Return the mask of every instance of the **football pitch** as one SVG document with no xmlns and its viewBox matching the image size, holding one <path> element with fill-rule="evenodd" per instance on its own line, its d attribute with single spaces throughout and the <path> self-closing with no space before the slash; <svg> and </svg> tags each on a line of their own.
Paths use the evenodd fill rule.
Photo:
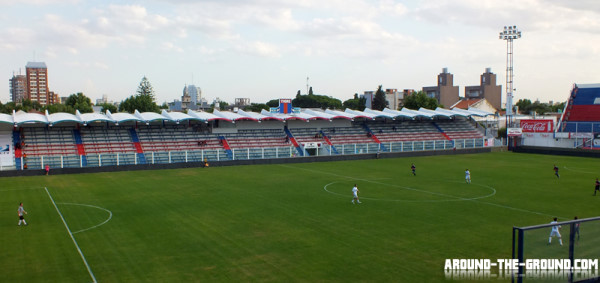
<svg viewBox="0 0 600 283">
<path fill-rule="evenodd" d="M 549 223 L 555 216 L 561 221 L 600 215 L 600 194 L 594 197 L 594 181 L 600 174 L 599 159 L 574 157 L 497 152 L 493 153 L 333 162 L 243 166 L 6 178 L 0 179 L 0 281 L 7 282 L 367 282 L 449 282 L 444 272 L 444 260 L 459 258 L 488 258 L 493 260 L 511 257 L 512 227 Z M 567 253 L 567 246 L 547 245 L 549 229 L 539 235 L 539 249 L 553 249 L 559 254 Z M 20 202 L 24 203 L 28 226 L 18 227 L 17 209 Z M 361 204 L 351 204 L 353 184 L 359 185 Z M 600 237 L 597 233 L 591 235 L 582 227 L 581 242 Z M 472 184 L 465 184 L 465 169 L 470 169 Z M 560 180 L 554 175 L 553 164 L 560 168 Z M 416 177 L 410 171 L 411 162 L 416 165 Z"/>
</svg>

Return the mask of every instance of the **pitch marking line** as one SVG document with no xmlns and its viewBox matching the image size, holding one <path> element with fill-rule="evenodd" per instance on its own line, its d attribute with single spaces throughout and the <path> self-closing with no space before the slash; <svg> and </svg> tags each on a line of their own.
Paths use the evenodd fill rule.
<svg viewBox="0 0 600 283">
<path fill-rule="evenodd" d="M 60 217 L 74 244 L 84 263 L 89 274 L 92 279 L 92 282 L 96 283 L 97 281 L 86 259 L 73 235 L 73 234 L 69 228 L 64 218 L 53 199 L 48 190 L 46 186 L 45 188 L 44 188 L 52 203 Z"/>
<path fill-rule="evenodd" d="M 571 218 L 562 217 L 534 211 L 513 207 L 505 205 L 499 204 L 483 201 L 476 199 L 466 199 L 469 201 L 481 203 L 508 209 L 524 212 L 540 215 L 544 216 L 557 217 L 561 219 L 569 219 Z M 285 167 L 313 172 L 318 173 L 324 174 L 331 175 L 348 179 L 358 180 L 368 182 L 376 183 L 378 182 L 373 182 L 369 180 L 348 176 L 339 175 L 334 173 L 327 172 L 314 170 L 305 168 L 297 167 L 286 165 L 279 165 Z M 422 191 L 425 192 L 427 191 Z"/>
<path fill-rule="evenodd" d="M 599 174 L 596 172 L 592 172 L 580 170 L 577 168 L 569 168 L 565 166 L 564 167 L 564 168 L 570 171 L 572 171 L 582 173 L 595 174 Z"/>
<path fill-rule="evenodd" d="M 103 222 L 99 224 L 95 225 L 91 227 L 80 230 L 71 233 L 74 234 L 75 234 L 86 231 L 96 228 L 105 224 L 112 219 L 113 214 L 112 213 L 110 210 L 100 207 L 92 205 L 75 203 L 58 203 L 56 204 L 63 205 L 68 205 L 81 206 L 94 208 L 98 209 L 103 210 L 109 213 L 109 217 Z"/>
</svg>

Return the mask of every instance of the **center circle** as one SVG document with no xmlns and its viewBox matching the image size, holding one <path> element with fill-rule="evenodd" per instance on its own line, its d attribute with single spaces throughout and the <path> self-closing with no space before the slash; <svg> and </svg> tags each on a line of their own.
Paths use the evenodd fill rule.
<svg viewBox="0 0 600 283">
<path fill-rule="evenodd" d="M 489 186 L 475 183 L 467 184 L 463 182 L 445 181 L 443 183 L 459 183 L 470 189 L 475 188 L 479 191 L 483 190 L 488 194 L 481 194 L 462 196 L 459 194 L 452 192 L 438 192 L 426 189 L 415 188 L 411 187 L 394 184 L 381 183 L 380 181 L 364 180 L 360 182 L 367 182 L 373 184 L 367 187 L 376 188 L 387 187 L 393 189 L 397 189 L 408 193 L 414 195 L 417 199 L 401 198 L 397 198 L 392 195 L 397 194 L 399 191 L 390 192 L 390 197 L 381 196 L 377 197 L 370 197 L 367 192 L 359 193 L 360 199 L 365 200 L 401 202 L 443 202 L 466 201 L 476 200 L 490 197 L 496 194 L 496 189 Z M 352 198 L 351 190 L 352 186 L 348 186 L 349 181 L 345 180 L 346 181 L 335 181 L 327 184 L 322 188 L 328 193 L 339 196 L 350 198 Z M 335 184 L 345 183 L 344 190 L 349 193 L 340 193 L 335 188 Z M 465 191 L 454 191 L 457 192 L 465 193 Z M 433 197 L 435 199 L 426 199 L 429 197 Z M 463 188 L 465 187 L 454 186 L 457 188 Z M 419 195 L 424 196 L 419 200 Z M 383 193 L 379 192 L 380 195 Z"/>
</svg>

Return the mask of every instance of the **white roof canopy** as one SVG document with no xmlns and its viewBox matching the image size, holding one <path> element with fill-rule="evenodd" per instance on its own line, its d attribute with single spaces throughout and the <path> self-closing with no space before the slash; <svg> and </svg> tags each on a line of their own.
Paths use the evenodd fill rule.
<svg viewBox="0 0 600 283">
<path fill-rule="evenodd" d="M 63 122 L 73 122 L 83 124 L 100 121 L 118 124 L 130 121 L 147 123 L 158 121 L 168 121 L 176 123 L 187 120 L 195 120 L 207 123 L 216 120 L 221 120 L 232 122 L 243 120 L 255 121 L 270 120 L 284 121 L 289 120 L 300 120 L 307 121 L 320 119 L 325 120 L 342 119 L 353 120 L 357 118 L 373 119 L 378 118 L 385 118 L 394 119 L 400 117 L 412 119 L 419 117 L 446 117 L 461 116 L 465 117 L 474 116 L 486 116 L 495 114 L 476 109 L 465 110 L 456 108 L 452 110 L 440 108 L 433 110 L 422 108 L 415 110 L 404 108 L 399 111 L 386 108 L 382 111 L 367 109 L 362 111 L 347 109 L 343 111 L 327 109 L 325 110 L 303 109 L 298 113 L 272 113 L 264 109 L 259 113 L 240 110 L 236 112 L 215 110 L 211 113 L 189 110 L 187 114 L 179 112 L 168 112 L 164 109 L 161 114 L 150 112 L 141 113 L 136 110 L 134 114 L 126 113 L 112 113 L 107 110 L 106 114 L 94 113 L 81 113 L 77 110 L 75 115 L 67 113 L 42 114 L 38 113 L 26 113 L 22 111 L 15 112 L 11 115 L 0 113 L 0 123 L 12 124 L 16 126 L 29 123 L 38 123 L 51 125 Z"/>
</svg>

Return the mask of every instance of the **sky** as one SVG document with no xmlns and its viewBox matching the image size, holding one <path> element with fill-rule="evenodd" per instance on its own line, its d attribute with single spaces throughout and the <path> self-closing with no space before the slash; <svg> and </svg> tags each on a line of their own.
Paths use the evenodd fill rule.
<svg viewBox="0 0 600 283">
<path fill-rule="evenodd" d="M 14 73 L 24 72 L 27 61 L 43 61 L 48 67 L 49 89 L 64 97 L 81 91 L 94 101 L 106 94 L 111 101 L 121 101 L 135 93 L 142 78 L 146 76 L 155 90 L 157 104 L 181 98 L 184 85 L 193 84 L 202 89 L 202 96 L 210 102 L 217 98 L 230 104 L 237 98 L 249 98 L 254 103 L 263 103 L 273 99 L 294 97 L 299 89 L 304 94 L 309 84 L 315 93 L 330 96 L 345 101 L 357 93 L 376 90 L 379 85 L 387 88 L 420 90 L 423 86 L 435 86 L 438 74 L 445 68 L 454 75 L 454 85 L 458 85 L 460 96 L 464 96 L 464 86 L 478 85 L 480 76 L 489 67 L 497 76 L 497 82 L 503 86 L 504 101 L 507 44 L 497 37 L 506 25 L 516 25 L 523 37 L 514 41 L 514 100 L 566 101 L 574 83 L 600 83 L 600 0 L 437 0 L 424 1 L 312 0 L 156 0 L 134 1 L 30 0 L 0 0 L 0 73 L 5 79 L 4 87 L 0 88 L 0 102 L 9 102 L 9 80 Z"/>
</svg>

